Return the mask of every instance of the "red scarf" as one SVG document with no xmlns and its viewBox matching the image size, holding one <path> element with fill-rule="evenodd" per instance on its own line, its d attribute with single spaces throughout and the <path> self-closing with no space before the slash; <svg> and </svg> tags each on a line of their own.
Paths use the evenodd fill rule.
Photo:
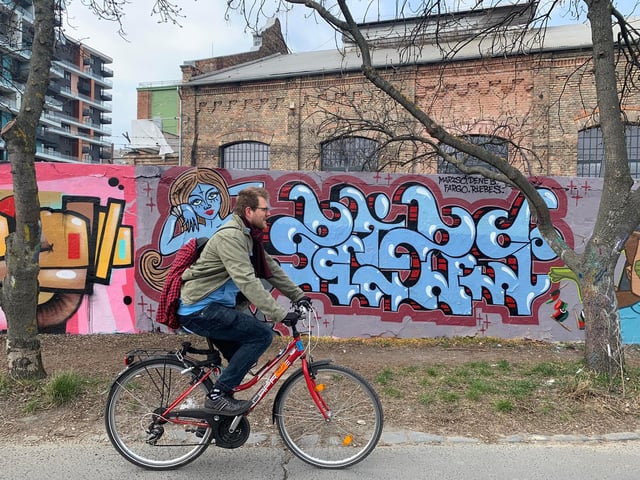
<svg viewBox="0 0 640 480">
<path fill-rule="evenodd" d="M 272 273 L 266 261 L 266 257 L 264 247 L 264 231 L 250 225 L 246 218 L 241 217 L 243 222 L 250 230 L 250 234 L 253 240 L 253 254 L 251 258 L 255 273 L 258 278 L 268 279 L 272 277 Z"/>
</svg>

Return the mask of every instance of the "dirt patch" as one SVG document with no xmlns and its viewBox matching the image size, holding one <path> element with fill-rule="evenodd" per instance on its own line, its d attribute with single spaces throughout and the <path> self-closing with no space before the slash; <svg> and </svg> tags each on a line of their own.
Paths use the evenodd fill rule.
<svg viewBox="0 0 640 480">
<path fill-rule="evenodd" d="M 320 341 L 311 354 L 315 360 L 328 359 L 357 371 L 374 385 L 383 403 L 386 430 L 411 430 L 446 436 L 466 436 L 492 442 L 503 436 L 525 433 L 545 435 L 561 434 L 592 435 L 640 430 L 640 404 L 637 393 L 623 397 L 582 394 L 579 389 L 571 392 L 559 391 L 551 397 L 545 393 L 546 406 L 531 403 L 517 404 L 509 411 L 500 412 L 482 400 L 446 403 L 425 401 L 425 392 L 432 393 L 424 379 L 424 370 L 436 365 L 461 365 L 475 362 L 534 365 L 552 362 L 577 362 L 582 356 L 580 349 L 572 346 L 531 342 L 452 342 L 441 344 L 426 341 L 362 340 Z M 41 335 L 43 361 L 49 377 L 57 372 L 74 371 L 95 381 L 77 400 L 63 407 L 42 406 L 29 410 L 34 390 L 27 385 L 18 392 L 0 394 L 0 428 L 4 442 L 78 441 L 83 439 L 104 437 L 103 408 L 110 382 L 123 367 L 124 352 L 134 349 L 164 348 L 173 351 L 185 340 L 204 346 L 200 337 L 156 334 L 123 335 Z M 258 432 L 276 431 L 270 422 L 270 403 L 268 399 L 249 416 L 252 430 Z M 6 337 L 0 334 L 0 372 L 6 373 Z M 395 376 L 393 388 L 386 388 L 380 380 L 381 375 L 392 372 L 404 372 Z M 629 349 L 626 363 L 640 365 L 640 355 L 637 349 Z M 267 354 L 273 355 L 283 341 L 278 338 Z"/>
</svg>

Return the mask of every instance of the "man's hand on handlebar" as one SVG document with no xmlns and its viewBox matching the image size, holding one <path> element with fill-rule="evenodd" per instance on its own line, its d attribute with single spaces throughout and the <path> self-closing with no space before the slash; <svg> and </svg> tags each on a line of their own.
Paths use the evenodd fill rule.
<svg viewBox="0 0 640 480">
<path fill-rule="evenodd" d="M 296 306 L 302 308 L 306 310 L 311 310 L 312 308 L 312 302 L 311 298 L 307 296 L 303 296 L 298 300 L 295 303 Z"/>
<path fill-rule="evenodd" d="M 292 327 L 296 325 L 299 319 L 299 314 L 295 312 L 289 312 L 282 321 L 283 324 L 289 327 Z"/>
</svg>

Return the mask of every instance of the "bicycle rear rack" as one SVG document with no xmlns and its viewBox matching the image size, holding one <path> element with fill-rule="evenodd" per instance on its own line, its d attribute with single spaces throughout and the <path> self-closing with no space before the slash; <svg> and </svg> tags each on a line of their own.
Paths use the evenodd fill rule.
<svg viewBox="0 0 640 480">
<path fill-rule="evenodd" d="M 176 356 L 180 352 L 175 350 L 161 349 L 137 349 L 126 352 L 124 360 L 125 365 L 128 366 L 135 362 L 151 358 L 158 357 L 162 357 L 172 355 Z"/>
<path fill-rule="evenodd" d="M 201 355 L 206 356 L 206 359 L 202 361 L 196 361 L 192 359 L 197 366 L 220 366 L 222 363 L 222 359 L 218 350 L 213 345 L 210 339 L 207 339 L 209 348 L 205 349 L 199 349 L 192 346 L 191 342 L 183 342 L 181 348 L 177 350 L 161 349 L 137 349 L 126 352 L 124 362 L 127 367 L 137 361 L 158 357 L 173 356 L 181 360 L 188 354 Z"/>
</svg>

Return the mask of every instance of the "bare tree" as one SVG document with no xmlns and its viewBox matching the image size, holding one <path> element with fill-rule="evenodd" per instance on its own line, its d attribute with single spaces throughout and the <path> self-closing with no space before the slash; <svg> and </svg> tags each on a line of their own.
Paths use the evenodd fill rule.
<svg viewBox="0 0 640 480">
<path fill-rule="evenodd" d="M 430 114 L 428 98 L 419 103 L 414 101 L 394 78 L 373 62 L 375 47 L 365 34 L 356 18 L 354 8 L 361 14 L 377 7 L 376 2 L 364 2 L 296 0 L 238 0 L 228 2 L 229 10 L 241 12 L 247 20 L 254 20 L 262 14 L 272 14 L 294 8 L 306 7 L 309 16 L 325 22 L 355 45 L 361 57 L 361 71 L 366 78 L 423 128 L 421 134 L 404 129 L 403 133 L 385 131 L 377 119 L 331 118 L 329 122 L 336 132 L 363 131 L 367 124 L 379 135 L 385 135 L 387 144 L 398 140 L 414 142 L 423 157 L 417 156 L 412 161 L 430 155 L 440 156 L 466 174 L 478 174 L 500 181 L 521 191 L 527 199 L 538 227 L 551 248 L 574 274 L 583 299 L 583 310 L 586 320 L 585 359 L 588 367 L 612 378 L 623 371 L 624 353 L 621 342 L 614 278 L 614 269 L 625 241 L 640 222 L 640 192 L 634 188 L 628 164 L 621 98 L 633 85 L 633 75 L 638 65 L 638 33 L 613 6 L 610 1 L 588 0 L 572 2 L 572 9 L 586 11 L 591 30 L 593 50 L 591 64 L 583 67 L 592 69 L 596 86 L 597 108 L 592 111 L 601 128 L 605 144 L 603 194 L 594 230 L 583 251 L 579 253 L 570 247 L 554 227 L 547 205 L 528 178 L 527 163 L 536 159 L 535 151 L 518 151 L 522 162 L 515 165 L 482 146 L 466 140 L 463 132 L 439 124 Z M 398 47 L 407 65 L 420 47 L 417 39 L 429 29 L 434 32 L 445 64 L 456 58 L 457 54 L 467 47 L 470 40 L 455 39 L 444 26 L 451 20 L 446 8 L 453 3 L 442 0 L 423 0 L 418 2 L 396 1 L 396 17 L 408 16 L 425 19 L 405 34 L 403 47 Z M 489 18 L 475 36 L 476 41 L 485 42 L 482 51 L 525 51 L 531 30 L 508 28 L 516 19 L 537 26 L 536 35 L 542 38 L 551 12 L 559 2 L 551 2 L 543 13 L 536 13 L 538 2 L 530 2 L 500 18 Z M 625 55 L 627 74 L 621 83 L 617 76 L 618 46 L 615 41 L 614 30 L 620 28 L 622 51 Z M 451 152 L 463 152 L 482 161 L 486 166 L 470 166 Z M 496 123 L 495 128 L 521 130 L 526 126 L 513 124 L 506 118 Z"/>
<path fill-rule="evenodd" d="M 34 34 L 28 75 L 22 95 L 21 108 L 15 119 L 8 123 L 0 134 L 6 142 L 13 180 L 15 208 L 15 230 L 6 238 L 6 274 L 3 282 L 0 303 L 7 320 L 7 354 L 10 375 L 16 378 L 41 378 L 47 375 L 42 362 L 37 321 L 39 257 L 41 237 L 40 208 L 35 167 L 36 133 L 50 79 L 50 70 L 55 46 L 56 16 L 64 6 L 64 0 L 33 0 L 34 12 Z M 120 26 L 127 0 L 87 0 L 86 5 L 96 14 L 107 20 L 117 22 Z M 162 22 L 175 22 L 180 15 L 180 7 L 165 0 L 154 0 L 151 4 L 153 14 L 157 15 Z M 124 31 L 120 28 L 119 34 L 124 35 Z"/>
<path fill-rule="evenodd" d="M 46 376 L 41 357 L 36 314 L 38 295 L 39 254 L 41 233 L 39 200 L 35 168 L 36 130 L 43 109 L 45 94 L 49 85 L 49 74 L 54 44 L 55 0 L 34 0 L 35 15 L 33 44 L 28 77 L 19 114 L 2 130 L 2 136 L 6 141 L 13 180 L 16 228 L 6 239 L 6 261 L 7 271 L 2 286 L 2 305 L 7 321 L 7 350 L 10 374 L 16 378 L 39 377 Z"/>
</svg>

